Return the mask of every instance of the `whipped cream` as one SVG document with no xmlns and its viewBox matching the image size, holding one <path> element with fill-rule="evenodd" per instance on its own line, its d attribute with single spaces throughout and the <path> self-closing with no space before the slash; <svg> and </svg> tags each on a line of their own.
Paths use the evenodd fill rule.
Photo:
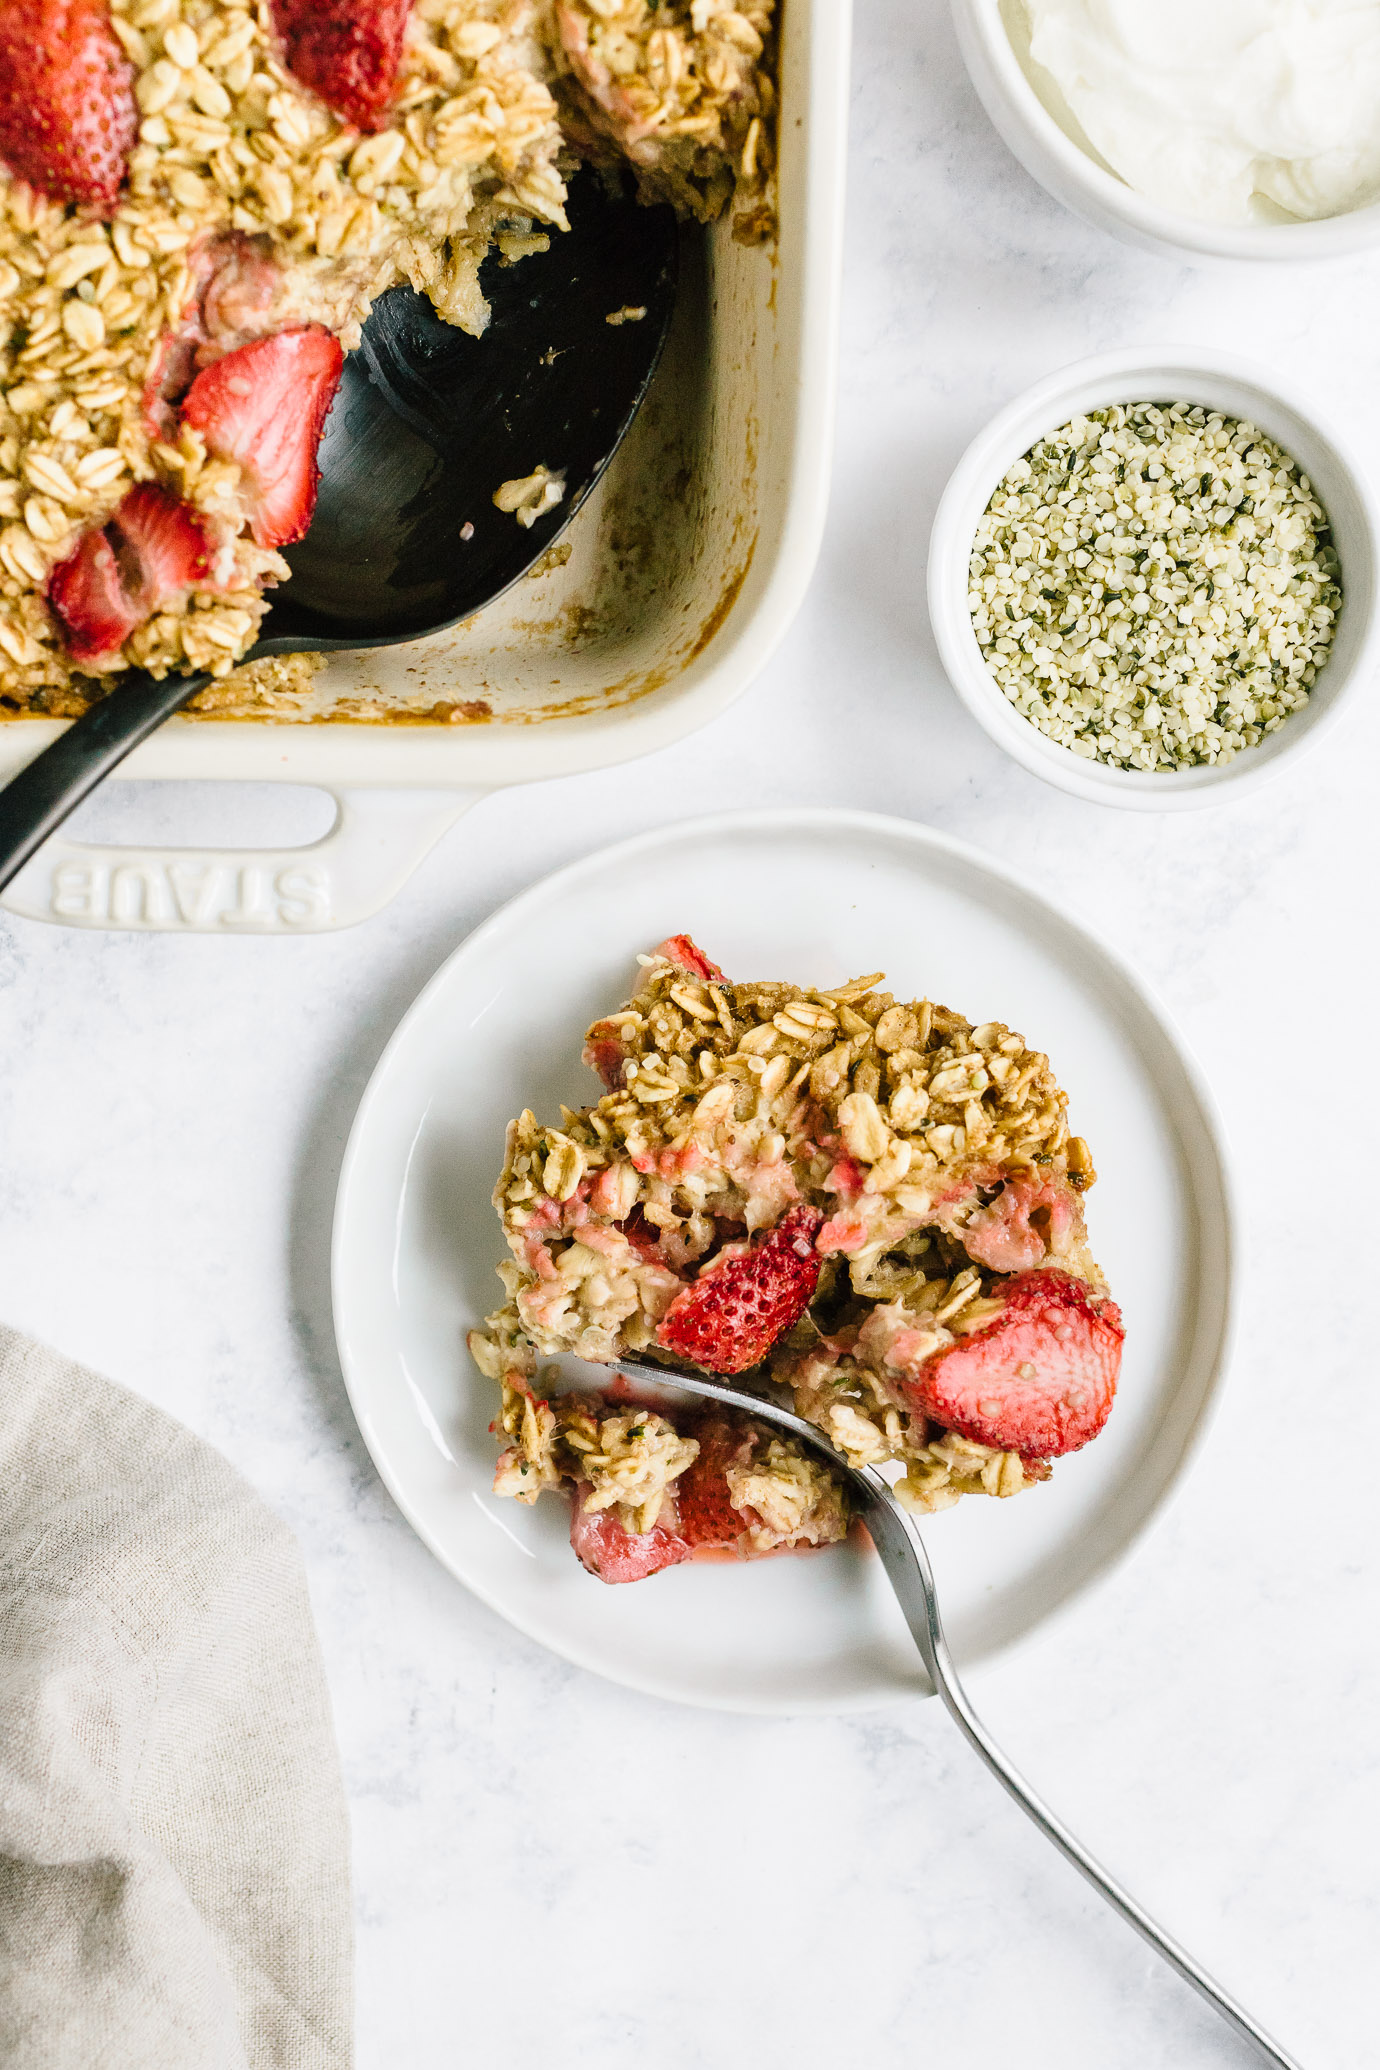
<svg viewBox="0 0 1380 2070">
<path fill-rule="evenodd" d="M 1328 217 L 1380 200 L 1380 0 L 1023 0 L 1030 34 L 1030 58 L 1053 78 L 1090 144 L 1115 172 L 1145 197 L 1198 218 L 1232 224 Z"/>
</svg>

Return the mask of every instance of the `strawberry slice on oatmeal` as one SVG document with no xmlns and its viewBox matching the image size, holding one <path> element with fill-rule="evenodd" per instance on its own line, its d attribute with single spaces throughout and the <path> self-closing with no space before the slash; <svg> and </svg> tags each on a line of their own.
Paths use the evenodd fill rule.
<svg viewBox="0 0 1380 2070">
<path fill-rule="evenodd" d="M 656 1345 L 713 1373 L 734 1374 L 759 1364 L 808 1307 L 818 1281 L 821 1263 L 815 1240 L 824 1218 L 819 1210 L 800 1204 L 790 1208 L 776 1226 L 742 1243 L 728 1243 L 701 1267 L 695 1279 L 675 1296 L 656 1329 Z"/>
<path fill-rule="evenodd" d="M 587 1570 L 610 1582 L 637 1579 L 710 1551 L 748 1556 L 837 1540 L 848 1527 L 844 1495 L 818 1460 L 739 1415 L 624 1405 L 620 1380 L 604 1395 L 564 1395 L 539 1376 L 539 1360 L 569 1354 L 597 1364 L 629 1356 L 775 1380 L 852 1464 L 894 1464 L 903 1501 L 930 1512 L 979 1492 L 1006 1498 L 1050 1477 L 1051 1462 L 1090 1443 L 1111 1413 L 1121 1361 L 1123 1323 L 1088 1246 L 1082 1201 L 1096 1174 L 1045 1057 L 999 1021 L 975 1024 L 931 1001 L 897 1002 L 874 974 L 828 990 L 730 980 L 688 935 L 673 935 L 648 957 L 632 1000 L 587 1031 L 584 1056 L 607 1088 L 597 1104 L 544 1125 L 529 1111 L 512 1124 L 495 1201 L 512 1257 L 499 1269 L 509 1300 L 469 1341 L 477 1365 L 502 1388 L 497 1492 L 528 1501 L 562 1487 L 573 1502 L 572 1543 Z"/>
<path fill-rule="evenodd" d="M 273 0 L 272 13 L 290 71 L 347 121 L 363 132 L 380 131 L 396 94 L 411 0 Z"/>
<path fill-rule="evenodd" d="M 239 492 L 247 526 L 260 546 L 275 548 L 300 540 L 308 530 L 315 506 L 319 476 L 316 457 L 322 430 L 342 374 L 344 355 L 338 340 L 320 325 L 278 332 L 216 359 L 197 374 L 180 408 L 181 422 L 201 438 L 208 453 L 238 466 Z"/>
<path fill-rule="evenodd" d="M 74 658 L 92 667 L 103 664 L 149 616 L 197 591 L 215 591 L 217 545 L 200 516 L 188 505 L 151 482 L 131 490 L 102 529 L 85 533 L 73 553 L 53 570 L 48 583 L 48 602 L 64 626 L 68 647 Z"/>
<path fill-rule="evenodd" d="M 5 0 L 0 19 L 0 160 L 34 189 L 104 215 L 116 206 L 139 125 L 134 70 L 102 0 Z"/>
</svg>

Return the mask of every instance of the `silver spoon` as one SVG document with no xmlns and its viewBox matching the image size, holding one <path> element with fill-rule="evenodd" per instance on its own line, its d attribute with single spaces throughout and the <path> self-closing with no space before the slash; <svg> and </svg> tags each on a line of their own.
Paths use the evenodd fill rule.
<svg viewBox="0 0 1380 2070">
<path fill-rule="evenodd" d="M 625 1357 L 611 1368 L 637 1382 L 651 1381 L 746 1412 L 763 1423 L 797 1439 L 826 1461 L 853 1494 L 935 1689 L 968 1742 L 1032 1821 L 1111 1906 L 1210 2004 L 1261 2060 L 1280 2070 L 1302 2069 L 1136 1902 L 1077 1841 L 1011 1765 L 978 1718 L 961 1685 L 945 1638 L 930 1562 L 915 1525 L 876 1468 L 854 1469 L 816 1427 L 767 1397 L 735 1388 L 686 1367 Z"/>
</svg>

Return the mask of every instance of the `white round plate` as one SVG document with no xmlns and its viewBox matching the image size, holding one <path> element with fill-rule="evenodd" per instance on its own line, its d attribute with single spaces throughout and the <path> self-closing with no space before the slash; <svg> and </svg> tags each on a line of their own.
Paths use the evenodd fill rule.
<svg viewBox="0 0 1380 2070">
<path fill-rule="evenodd" d="M 1120 1394 L 1108 1428 L 1088 1450 L 1057 1463 L 1052 1481 L 1010 1501 L 971 1498 L 926 1524 L 954 1652 L 962 1666 L 1013 1644 L 1099 1576 L 1132 1544 L 1181 1471 L 1224 1368 L 1231 1317 L 1231 1213 L 1223 1153 L 1210 1095 L 1166 1016 L 1117 956 L 1008 873 L 960 844 L 914 823 L 839 810 L 736 812 L 674 826 L 597 853 L 535 885 L 479 928 L 442 967 L 395 1032 L 361 1104 L 342 1169 L 334 1236 L 334 1307 L 342 1366 L 361 1430 L 391 1495 L 440 1561 L 513 1624 L 574 1662 L 646 1693 L 719 1708 L 760 1712 L 844 1711 L 872 1706 L 928 1687 L 882 1573 L 866 1542 L 744 1565 L 688 1563 L 638 1585 L 606 1586 L 585 1573 L 569 1550 L 566 1503 L 548 1496 L 530 1508 L 492 1496 L 494 1387 L 469 1365 L 464 1333 L 504 1298 L 493 1268 L 504 1251 L 490 1199 L 510 1115 L 589 1103 L 598 1087 L 579 1057 L 585 1025 L 629 996 L 637 956 L 673 932 L 689 932 L 727 971 L 826 986 L 881 968 L 898 997 L 932 996 L 979 1022 L 1001 1018 L 1048 1052 L 1102 1175 L 1087 1204 L 1092 1244 L 1126 1317 L 1127 1340 Z"/>
</svg>

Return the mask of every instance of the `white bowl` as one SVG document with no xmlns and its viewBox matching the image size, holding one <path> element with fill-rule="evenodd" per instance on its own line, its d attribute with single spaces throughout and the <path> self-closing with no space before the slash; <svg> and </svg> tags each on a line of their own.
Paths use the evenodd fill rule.
<svg viewBox="0 0 1380 2070">
<path fill-rule="evenodd" d="M 1038 382 L 992 420 L 967 449 L 946 487 L 935 516 L 928 562 L 928 602 L 941 659 L 955 690 L 991 737 L 1026 768 L 1062 789 L 1094 802 L 1145 810 L 1189 808 L 1239 797 L 1278 775 L 1286 762 L 1319 742 L 1371 680 L 1380 657 L 1380 619 L 1376 606 L 1380 511 L 1370 484 L 1348 459 L 1338 434 L 1323 427 L 1310 407 L 1281 387 L 1275 376 L 1233 356 L 1165 347 L 1114 351 L 1079 362 Z M 967 598 L 972 539 L 992 494 L 1009 469 L 1036 441 L 1077 414 L 1113 404 L 1149 401 L 1201 404 L 1255 424 L 1299 463 L 1330 519 L 1344 597 L 1331 656 L 1317 675 L 1306 705 L 1257 746 L 1241 750 L 1230 762 L 1170 772 L 1130 772 L 1077 756 L 1042 733 L 1010 703 L 988 669 L 972 625 Z"/>
<path fill-rule="evenodd" d="M 1157 204 L 1131 189 L 1094 151 L 1051 78 L 1038 91 L 1017 50 L 1025 32 L 1020 0 L 951 0 L 956 32 L 974 87 L 997 131 L 1028 172 L 1057 199 L 1088 221 L 1135 245 L 1169 255 L 1274 260 L 1338 257 L 1380 243 L 1380 204 L 1318 221 L 1237 226 L 1207 222 Z"/>
</svg>

